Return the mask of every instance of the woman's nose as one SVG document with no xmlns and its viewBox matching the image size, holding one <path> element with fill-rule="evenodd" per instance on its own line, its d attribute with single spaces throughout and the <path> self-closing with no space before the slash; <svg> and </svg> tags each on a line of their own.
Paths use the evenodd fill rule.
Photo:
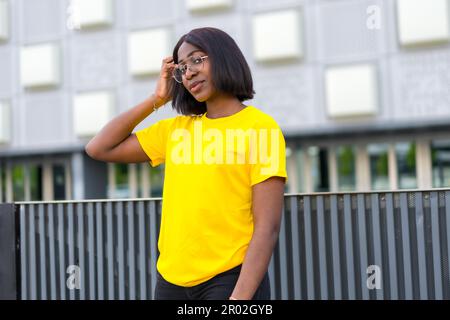
<svg viewBox="0 0 450 320">
<path fill-rule="evenodd" d="M 190 67 L 191 66 L 189 66 L 186 71 L 186 74 L 185 75 L 186 79 L 190 79 L 194 73 L 195 75 L 196 73 L 197 72 L 193 72 Z"/>
</svg>

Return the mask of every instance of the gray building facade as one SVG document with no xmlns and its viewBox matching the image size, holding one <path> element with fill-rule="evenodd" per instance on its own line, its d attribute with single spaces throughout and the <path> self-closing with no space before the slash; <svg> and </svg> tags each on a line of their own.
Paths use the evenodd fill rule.
<svg viewBox="0 0 450 320">
<path fill-rule="evenodd" d="M 161 196 L 164 167 L 151 168 L 148 163 L 123 165 L 102 163 L 91 159 L 84 153 L 84 146 L 107 120 L 139 103 L 153 92 L 157 79 L 157 68 L 165 54 L 169 54 L 180 36 L 196 27 L 213 26 L 228 32 L 240 46 L 252 70 L 256 94 L 254 100 L 246 102 L 273 116 L 281 126 L 287 140 L 288 192 L 392 190 L 450 186 L 450 4 L 448 0 L 216 0 L 212 1 L 190 0 L 0 0 L 0 202 L 100 198 L 127 198 Z M 136 129 L 141 129 L 165 118 L 176 116 L 169 103 L 141 123 Z"/>
</svg>

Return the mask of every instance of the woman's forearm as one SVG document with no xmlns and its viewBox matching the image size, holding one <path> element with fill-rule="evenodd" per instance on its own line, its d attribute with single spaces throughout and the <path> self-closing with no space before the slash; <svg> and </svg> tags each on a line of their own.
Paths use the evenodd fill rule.
<svg viewBox="0 0 450 320">
<path fill-rule="evenodd" d="M 120 114 L 108 122 L 88 143 L 85 148 L 89 154 L 99 154 L 104 153 L 112 149 L 119 144 L 131 134 L 135 127 L 153 112 L 154 104 L 156 108 L 161 107 L 161 102 L 157 100 L 155 96 L 153 95 L 134 107 Z"/>
<path fill-rule="evenodd" d="M 255 231 L 249 245 L 240 273 L 238 280 L 232 293 L 232 297 L 243 300 L 252 299 L 262 280 L 268 268 L 274 247 L 278 238 L 278 232 L 270 231 Z"/>
<path fill-rule="evenodd" d="M 244 259 L 239 278 L 233 291 L 232 296 L 237 299 L 252 299 L 264 276 L 267 271 L 272 253 L 277 241 L 281 224 L 283 201 L 284 197 L 283 195 L 286 178 L 275 176 L 253 186 L 252 195 L 252 210 L 254 221 L 254 229 L 252 237 Z"/>
</svg>

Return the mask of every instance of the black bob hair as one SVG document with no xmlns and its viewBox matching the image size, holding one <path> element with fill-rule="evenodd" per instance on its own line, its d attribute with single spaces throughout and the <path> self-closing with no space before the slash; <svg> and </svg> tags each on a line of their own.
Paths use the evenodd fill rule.
<svg viewBox="0 0 450 320">
<path fill-rule="evenodd" d="M 180 38 L 173 51 L 173 58 L 175 63 L 178 64 L 178 51 L 183 42 L 186 42 L 197 47 L 208 55 L 208 59 L 211 65 L 212 83 L 217 91 L 230 94 L 238 98 L 240 102 L 253 98 L 254 94 L 252 77 L 250 69 L 241 51 L 232 37 L 220 29 L 209 27 L 194 29 Z M 200 102 L 195 99 L 182 83 L 179 83 L 172 79 L 173 83 L 172 88 L 172 104 L 174 109 L 179 113 L 185 115 L 199 115 L 206 112 L 206 102 Z"/>
</svg>

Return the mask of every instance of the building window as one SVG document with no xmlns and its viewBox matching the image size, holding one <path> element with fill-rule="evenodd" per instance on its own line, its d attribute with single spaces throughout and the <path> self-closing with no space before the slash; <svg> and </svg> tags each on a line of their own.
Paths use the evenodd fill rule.
<svg viewBox="0 0 450 320">
<path fill-rule="evenodd" d="M 73 102 L 73 116 L 75 134 L 79 137 L 88 137 L 93 136 L 111 119 L 115 109 L 115 97 L 113 92 L 107 91 L 97 91 L 95 92 L 90 92 L 80 93 L 75 96 Z M 91 115 L 95 113 L 95 117 Z"/>
<path fill-rule="evenodd" d="M 6 202 L 6 166 L 2 163 L 0 161 L 0 203 L 2 202 Z"/>
<path fill-rule="evenodd" d="M 9 102 L 5 101 L 0 101 L 0 144 L 7 143 L 11 142 L 10 141 L 11 131 L 11 123 L 12 123 L 10 106 Z"/>
<path fill-rule="evenodd" d="M 5 0 L 0 0 L 0 42 L 2 41 L 6 41 L 9 37 L 9 11 L 8 2 Z"/>
<path fill-rule="evenodd" d="M 355 65 L 334 66 L 327 68 L 325 75 L 325 82 L 327 110 L 329 116 L 333 118 L 341 117 L 364 116 L 368 116 L 375 115 L 378 111 L 378 90 L 377 69 L 375 65 L 371 64 L 359 64 Z"/>
<path fill-rule="evenodd" d="M 88 28 L 111 25 L 113 22 L 113 5 L 112 0 L 77 0 L 73 1 L 74 6 L 72 10 L 73 10 L 73 19 L 75 24 L 81 28 Z"/>
<path fill-rule="evenodd" d="M 399 189 L 412 189 L 417 188 L 416 165 L 416 147 L 415 143 L 397 143 L 395 146 L 397 167 L 398 173 L 398 185 Z"/>
<path fill-rule="evenodd" d="M 129 171 L 128 164 L 115 164 L 114 166 L 115 184 L 115 191 L 113 195 L 112 194 L 113 198 L 126 198 L 130 197 L 129 178 L 128 180 L 129 175 Z"/>
<path fill-rule="evenodd" d="M 341 146 L 336 149 L 337 164 L 338 178 L 338 187 L 339 191 L 355 191 L 356 187 L 355 158 L 355 148 L 351 146 Z"/>
<path fill-rule="evenodd" d="M 370 166 L 371 182 L 371 186 L 372 190 L 387 190 L 390 188 L 388 172 L 388 144 L 369 144 L 368 147 L 369 160 Z"/>
<path fill-rule="evenodd" d="M 150 187 L 151 185 L 150 196 L 153 197 L 162 197 L 163 186 L 164 178 L 164 164 L 163 164 L 156 167 L 150 167 L 149 173 L 150 177 Z"/>
<path fill-rule="evenodd" d="M 22 85 L 26 88 L 39 88 L 57 86 L 60 82 L 61 75 L 60 51 L 59 45 L 52 43 L 44 43 L 46 44 L 41 44 L 26 46 L 21 48 L 20 59 L 20 77 Z"/>
<path fill-rule="evenodd" d="M 61 164 L 55 164 L 52 169 L 53 171 L 53 199 L 56 200 L 65 200 L 66 198 L 66 187 L 65 170 L 65 166 Z"/>
<path fill-rule="evenodd" d="M 400 44 L 404 46 L 420 45 L 429 43 L 448 42 L 450 37 L 449 30 L 449 7 L 448 0 L 398 0 L 397 3 L 398 26 L 399 32 L 398 32 Z"/>
<path fill-rule="evenodd" d="M 300 11 L 294 9 L 292 10 L 285 10 L 273 12 L 260 13 L 255 15 L 252 22 L 253 42 L 253 52 L 256 61 L 262 62 L 266 62 L 284 60 L 299 59 L 303 57 L 302 21 L 302 15 Z"/>
<path fill-rule="evenodd" d="M 231 8 L 233 4 L 233 0 L 187 0 L 187 7 L 189 11 L 194 12 L 201 12 L 212 11 Z"/>
<path fill-rule="evenodd" d="M 22 164 L 14 165 L 12 168 L 12 174 L 13 196 L 13 201 L 24 201 L 25 199 L 25 189 L 24 182 L 25 174 L 24 167 Z"/>
<path fill-rule="evenodd" d="M 30 165 L 29 167 L 30 181 L 30 193 L 31 201 L 39 201 L 43 200 L 43 178 L 42 173 L 43 175 L 42 166 L 40 165 Z"/>
<path fill-rule="evenodd" d="M 439 188 L 444 187 L 450 187 L 450 140 L 434 140 L 431 145 L 432 168 L 433 180 L 433 187 Z"/>
<path fill-rule="evenodd" d="M 151 29 L 135 31 L 131 32 L 128 37 L 128 61 L 130 73 L 134 76 L 139 76 L 154 75 L 158 74 L 161 68 L 161 57 L 171 54 L 172 32 L 170 29 L 164 28 L 158 28 L 156 29 Z"/>
<path fill-rule="evenodd" d="M 311 169 L 313 184 L 313 188 L 314 192 L 329 192 L 329 181 L 328 158 L 328 150 L 325 148 L 321 148 L 316 146 L 308 147 L 308 153 L 311 160 Z"/>
</svg>

